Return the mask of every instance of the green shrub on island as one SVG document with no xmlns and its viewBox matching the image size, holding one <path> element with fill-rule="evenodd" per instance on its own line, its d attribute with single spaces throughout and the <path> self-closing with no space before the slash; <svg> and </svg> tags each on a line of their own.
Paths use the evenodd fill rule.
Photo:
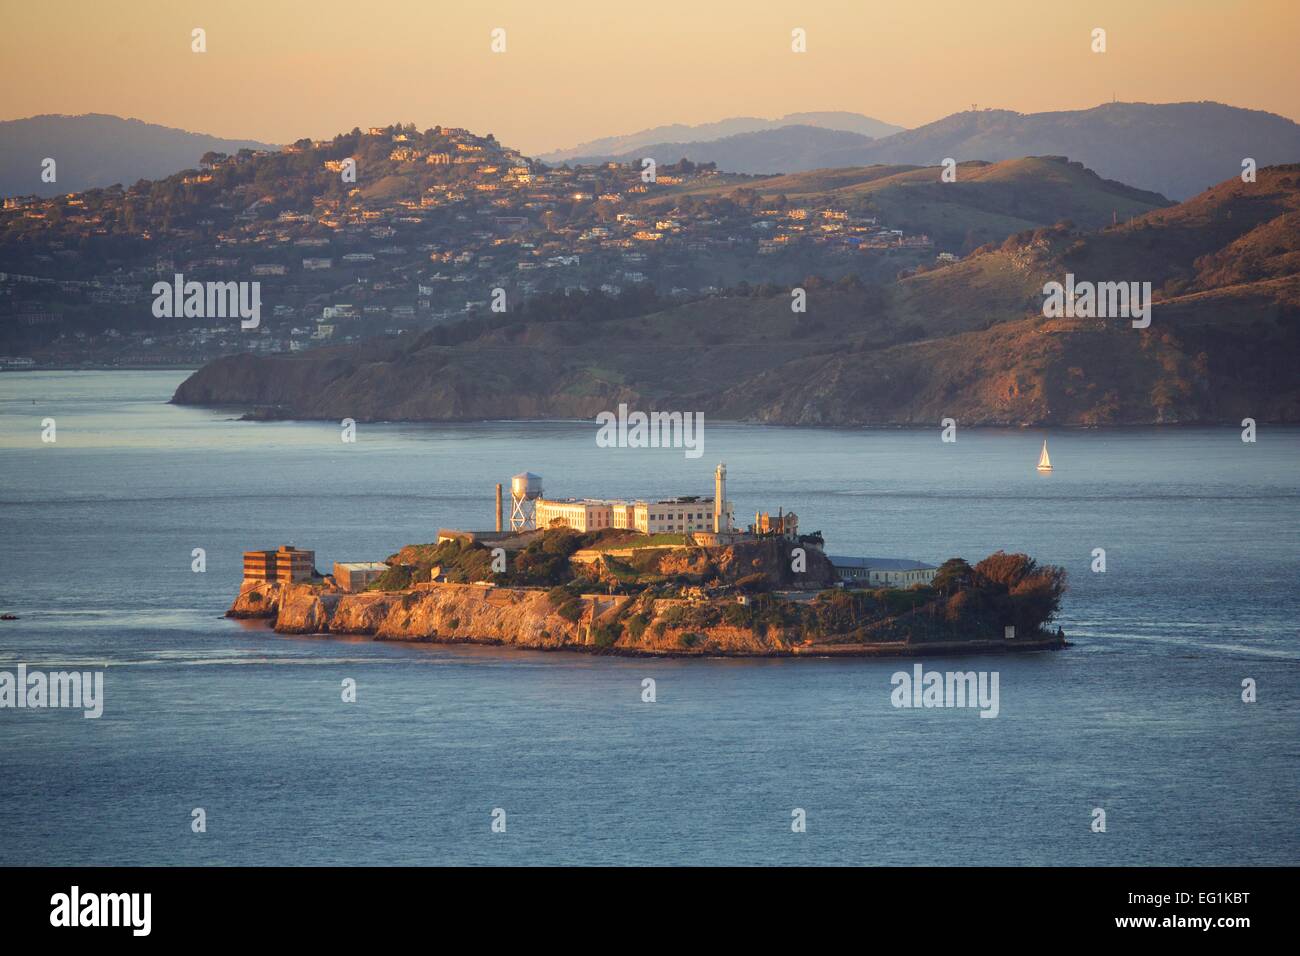
<svg viewBox="0 0 1300 956">
<path fill-rule="evenodd" d="M 606 648 L 613 646 L 622 634 L 623 628 L 621 624 L 614 622 L 594 625 L 591 632 L 592 643 L 597 647 Z"/>
<path fill-rule="evenodd" d="M 552 607 L 559 616 L 571 622 L 576 622 L 581 616 L 583 608 L 579 597 L 568 587 L 561 585 L 553 588 L 547 592 L 547 598 Z"/>
<path fill-rule="evenodd" d="M 1016 627 L 1018 633 L 1029 634 L 1041 630 L 1059 611 L 1061 600 L 1067 588 L 1065 570 L 1057 566 L 1039 564 L 1027 555 L 997 551 L 974 566 L 978 589 L 989 603 L 991 622 L 998 626 L 1008 623 Z"/>
<path fill-rule="evenodd" d="M 453 583 L 471 583 L 477 581 L 496 581 L 502 576 L 493 574 L 490 550 L 456 540 L 449 540 L 435 544 L 409 545 L 387 559 L 389 568 L 370 586 L 370 590 L 390 591 L 409 589 L 413 584 L 431 581 L 433 568 L 438 568 L 441 579 Z"/>
<path fill-rule="evenodd" d="M 456 538 L 434 544 L 409 545 L 386 560 L 390 567 L 370 588 L 374 590 L 404 590 L 413 584 L 430 581 L 433 568 L 439 569 L 440 580 L 452 583 L 490 582 L 502 586 L 538 586 L 566 584 L 575 578 L 568 561 L 573 552 L 584 546 L 592 535 L 582 535 L 564 528 L 549 530 L 540 535 L 525 548 L 509 555 L 504 573 L 493 571 L 492 547 Z"/>
<path fill-rule="evenodd" d="M 390 567 L 370 588 L 374 590 L 402 590 L 430 580 L 433 569 L 438 569 L 439 579 L 451 583 L 489 582 L 499 586 L 548 587 L 579 581 L 590 587 L 613 585 L 625 591 L 676 585 L 724 586 L 742 567 L 746 571 L 736 583 L 742 590 L 756 594 L 770 591 L 775 586 L 795 583 L 789 570 L 791 543 L 772 539 L 745 546 L 749 552 L 724 571 L 709 549 L 685 546 L 686 534 L 643 535 L 620 528 L 580 533 L 564 527 L 553 527 L 535 535 L 524 548 L 508 553 L 504 572 L 493 571 L 492 545 L 457 538 L 436 544 L 409 545 L 386 560 Z M 597 562 L 584 564 L 570 563 L 577 550 L 611 551 L 630 548 L 631 554 L 619 558 L 606 553 Z M 814 550 L 811 560 L 819 564 L 819 572 L 829 573 L 827 560 Z M 682 546 L 655 548 L 648 545 Z"/>
<path fill-rule="evenodd" d="M 630 556 L 623 561 L 640 577 L 644 578 L 648 576 L 661 576 L 661 566 L 665 551 L 647 548 L 634 550 Z"/>
<path fill-rule="evenodd" d="M 668 579 L 665 575 L 651 574 L 635 568 L 623 559 L 605 555 L 602 559 L 601 570 L 616 581 L 620 586 L 637 586 L 642 587 L 666 583 Z M 599 572 L 593 567 L 592 577 L 599 577 Z"/>
<path fill-rule="evenodd" d="M 584 546 L 599 551 L 631 549 L 642 550 L 664 545 L 686 546 L 687 535 L 678 533 L 663 533 L 647 534 L 622 532 L 618 529 L 612 529 L 614 533 L 598 532 L 602 539 Z"/>
<path fill-rule="evenodd" d="M 515 553 L 507 564 L 508 570 L 507 576 L 512 583 L 538 585 L 558 585 L 572 580 L 573 574 L 569 562 L 571 555 L 581 547 L 581 535 L 567 528 L 550 529 L 531 542 L 527 547 Z"/>
<path fill-rule="evenodd" d="M 722 623 L 728 626 L 738 628 L 745 628 L 750 626 L 752 619 L 752 615 L 748 606 L 737 603 L 725 605 L 721 613 Z"/>
<path fill-rule="evenodd" d="M 666 628 L 671 627 L 676 627 L 686 624 L 689 620 L 693 623 L 694 618 L 692 613 L 695 609 L 680 605 L 671 605 L 658 615 L 657 624 L 661 625 Z"/>
<path fill-rule="evenodd" d="M 974 586 L 975 577 L 973 568 L 963 558 L 951 558 L 940 566 L 936 573 L 931 585 L 936 592 L 948 596 L 958 591 L 969 588 Z"/>
<path fill-rule="evenodd" d="M 388 569 L 382 573 L 368 586 L 367 590 L 378 591 L 397 591 L 409 588 L 412 582 L 413 570 L 411 566 L 403 565 L 390 565 Z"/>
</svg>

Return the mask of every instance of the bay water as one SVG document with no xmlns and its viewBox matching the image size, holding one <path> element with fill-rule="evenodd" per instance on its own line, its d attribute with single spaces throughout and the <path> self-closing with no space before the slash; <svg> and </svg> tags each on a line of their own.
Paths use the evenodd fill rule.
<svg viewBox="0 0 1300 956">
<path fill-rule="evenodd" d="M 707 422 L 701 459 L 677 449 L 599 449 L 595 423 L 366 424 L 345 444 L 338 422 L 238 422 L 239 411 L 168 405 L 183 371 L 10 372 L 0 376 L 0 612 L 0 669 L 104 670 L 104 715 L 86 720 L 78 710 L 0 709 L 0 864 L 1295 864 L 1300 861 L 1300 598 L 1300 428 L 1262 426 L 1253 445 L 1235 427 L 1089 430 L 958 430 L 955 444 L 933 430 L 799 429 Z M 1067 567 L 1071 581 L 1060 620 L 1073 648 L 1020 656 L 924 658 L 926 670 L 997 670 L 1001 712 L 983 720 L 975 709 L 895 709 L 890 678 L 912 660 L 671 660 L 277 635 L 261 624 L 223 618 L 241 582 L 241 551 L 290 543 L 315 550 L 322 572 L 336 561 L 381 560 L 408 543 L 434 541 L 439 527 L 491 528 L 494 485 L 525 469 L 540 474 L 549 496 L 649 498 L 712 493 L 712 471 L 723 460 L 740 524 L 756 511 L 796 511 L 803 531 L 822 530 L 831 554 L 975 560 L 1001 548 Z M 1056 469 L 1045 477 L 1033 468 L 1045 437 Z M 656 702 L 642 702 L 643 679 L 656 680 Z M 1242 702 L 1244 680 L 1256 682 L 1258 702 Z M 356 702 L 341 700 L 344 680 L 356 681 Z M 1105 549 L 1106 572 L 1093 572 L 1095 548 Z M 791 829 L 796 809 L 805 812 L 806 833 Z M 201 547 L 207 570 L 191 570 Z M 207 831 L 191 827 L 201 807 Z"/>
</svg>

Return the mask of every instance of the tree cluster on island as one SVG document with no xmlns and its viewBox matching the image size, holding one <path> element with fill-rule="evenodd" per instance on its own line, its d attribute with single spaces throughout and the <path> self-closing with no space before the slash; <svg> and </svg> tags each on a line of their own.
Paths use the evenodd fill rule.
<svg viewBox="0 0 1300 956">
<path fill-rule="evenodd" d="M 794 542 L 774 538 L 746 546 L 738 561 L 733 548 L 637 548 L 638 535 L 608 529 L 584 534 L 557 527 L 536 534 L 526 547 L 511 554 L 504 571 L 494 570 L 494 556 L 490 546 L 456 539 L 437 544 L 408 546 L 388 559 L 389 569 L 371 588 L 380 591 L 404 591 L 436 574 L 441 581 L 464 584 L 484 582 L 503 587 L 545 589 L 556 613 L 573 623 L 584 613 L 580 595 L 594 592 L 629 596 L 618 615 L 593 625 L 597 646 L 614 647 L 624 632 L 637 639 L 647 627 L 690 634 L 722 627 L 739 628 L 763 635 L 773 628 L 818 644 L 866 644 L 886 642 L 989 641 L 1003 639 L 1009 626 L 1021 640 L 1047 637 L 1066 589 L 1066 572 L 1058 566 L 1041 565 L 1028 555 L 997 552 L 972 565 L 959 557 L 943 563 L 931 584 L 871 588 L 833 585 L 824 554 L 812 548 L 820 583 L 810 601 L 788 590 L 810 586 L 789 568 Z M 581 549 L 631 549 L 631 555 L 581 564 L 570 559 Z"/>
</svg>

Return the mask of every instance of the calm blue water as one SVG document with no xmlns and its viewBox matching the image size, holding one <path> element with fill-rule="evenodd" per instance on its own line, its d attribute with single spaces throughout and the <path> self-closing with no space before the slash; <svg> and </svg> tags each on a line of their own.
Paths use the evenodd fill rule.
<svg viewBox="0 0 1300 956">
<path fill-rule="evenodd" d="M 475 863 L 1300 864 L 1300 647 L 1296 583 L 1300 576 L 1300 429 L 1264 428 L 1251 446 L 1233 428 L 1049 433 L 1055 475 L 1033 471 L 1043 432 L 963 431 L 947 446 L 934 431 L 832 431 L 708 425 L 703 459 L 686 460 L 680 451 L 596 449 L 591 424 L 361 425 L 356 445 L 345 445 L 331 423 L 237 423 L 231 413 L 165 405 L 182 372 L 0 374 L 0 606 L 23 620 L 0 623 L 0 668 L 106 668 L 104 717 L 86 721 L 78 711 L 0 710 L 0 864 Z M 980 720 L 974 710 L 894 710 L 888 698 L 897 661 L 659 661 L 282 636 L 220 617 L 239 586 L 241 550 L 290 542 L 317 549 L 318 562 L 381 559 L 405 543 L 432 540 L 439 526 L 490 527 L 493 483 L 525 468 L 541 474 L 551 495 L 638 497 L 710 492 L 713 466 L 725 459 L 738 517 L 783 506 L 826 535 L 831 553 L 977 559 L 998 548 L 1027 551 L 1072 573 L 1063 622 L 1076 648 L 1019 658 L 928 659 L 927 668 L 999 670 L 1002 715 Z M 1090 573 L 1091 549 L 1106 548 L 1108 573 Z M 657 679 L 658 703 L 640 702 L 641 679 Z M 1259 703 L 1240 703 L 1244 677 L 1258 681 Z M 340 681 L 357 680 L 358 702 L 341 703 Z M 807 810 L 807 833 L 790 832 L 793 807 Z M 1107 833 L 1090 832 L 1093 807 L 1107 810 Z M 207 549 L 207 573 L 189 570 L 194 547 Z M 507 833 L 489 831 L 494 807 L 507 810 Z M 44 417 L 56 419 L 57 443 L 39 441 Z M 190 832 L 194 807 L 206 809 L 207 833 Z"/>
</svg>

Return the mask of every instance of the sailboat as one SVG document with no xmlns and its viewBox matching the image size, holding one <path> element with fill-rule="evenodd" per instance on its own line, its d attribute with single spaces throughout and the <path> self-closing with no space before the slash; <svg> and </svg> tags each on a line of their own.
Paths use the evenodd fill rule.
<svg viewBox="0 0 1300 956">
<path fill-rule="evenodd" d="M 1048 452 L 1046 439 L 1045 438 L 1037 466 L 1037 470 L 1041 472 L 1051 472 L 1053 468 Z"/>
</svg>

